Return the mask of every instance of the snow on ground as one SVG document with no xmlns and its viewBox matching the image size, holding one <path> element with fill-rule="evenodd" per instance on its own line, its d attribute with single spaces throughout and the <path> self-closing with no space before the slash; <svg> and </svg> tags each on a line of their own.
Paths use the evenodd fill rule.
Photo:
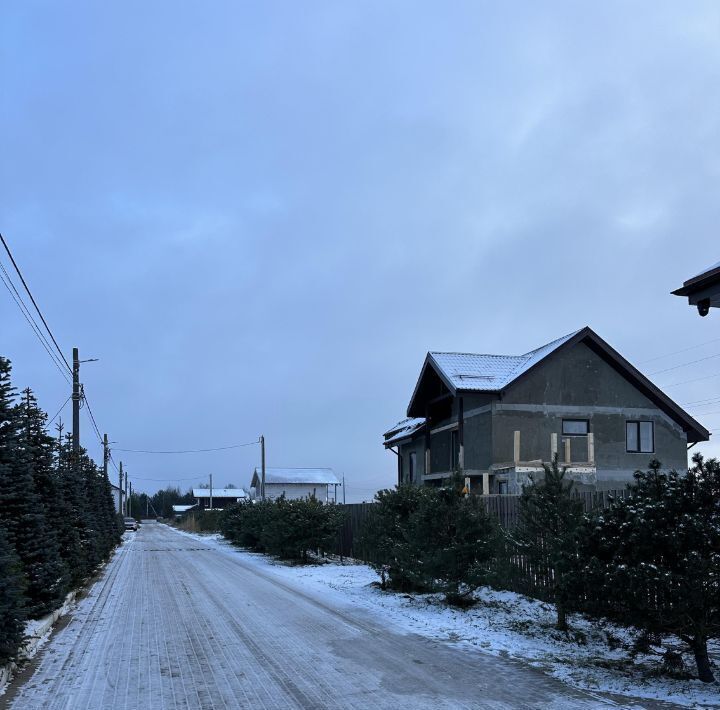
<svg viewBox="0 0 720 710">
<path fill-rule="evenodd" d="M 378 575 L 367 565 L 330 563 L 307 566 L 294 566 L 236 548 L 220 535 L 185 534 L 216 544 L 230 554 L 241 555 L 243 559 L 297 585 L 346 602 L 405 631 L 480 649 L 490 654 L 521 660 L 575 687 L 633 697 L 662 700 L 689 707 L 720 707 L 720 682 L 709 685 L 693 679 L 675 679 L 657 674 L 662 660 L 658 654 L 639 654 L 632 660 L 629 651 L 637 634 L 630 629 L 576 615 L 570 616 L 571 633 L 567 635 L 554 629 L 554 608 L 550 605 L 515 593 L 483 588 L 477 593 L 478 605 L 466 610 L 451 608 L 442 603 L 441 595 L 384 592 L 377 587 Z M 709 649 L 716 671 L 720 675 L 720 644 L 714 642 Z M 684 656 L 686 667 L 694 673 L 694 659 Z"/>
</svg>

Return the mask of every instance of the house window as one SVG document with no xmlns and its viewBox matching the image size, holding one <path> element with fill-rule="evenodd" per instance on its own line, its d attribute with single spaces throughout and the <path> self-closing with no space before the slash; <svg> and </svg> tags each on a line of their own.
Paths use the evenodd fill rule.
<svg viewBox="0 0 720 710">
<path fill-rule="evenodd" d="M 562 434 L 565 436 L 586 436 L 589 432 L 589 420 L 585 419 L 562 419 Z"/>
<path fill-rule="evenodd" d="M 451 430 L 450 449 L 450 471 L 454 471 L 458 467 L 459 461 L 459 445 L 458 430 Z"/>
<path fill-rule="evenodd" d="M 409 454 L 408 469 L 408 482 L 413 483 L 415 479 L 416 463 L 417 455 L 414 451 Z"/>
<path fill-rule="evenodd" d="M 654 453 L 654 423 L 651 421 L 628 421 L 626 424 L 626 448 L 627 452 L 638 453 Z"/>
</svg>

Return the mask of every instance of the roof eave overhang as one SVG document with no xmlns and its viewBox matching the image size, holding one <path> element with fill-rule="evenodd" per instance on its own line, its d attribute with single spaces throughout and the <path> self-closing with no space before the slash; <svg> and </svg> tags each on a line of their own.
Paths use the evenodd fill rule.
<svg viewBox="0 0 720 710">
<path fill-rule="evenodd" d="M 684 282 L 683 286 L 671 292 L 673 295 L 684 296 L 690 296 L 711 287 L 720 286 L 720 267 L 718 267 L 695 277 Z"/>
<path fill-rule="evenodd" d="M 419 389 L 422 382 L 429 367 L 438 375 L 448 389 L 452 396 L 456 395 L 456 390 L 452 383 L 446 376 L 433 357 L 428 351 L 420 375 L 417 381 L 406 412 L 406 417 L 423 417 L 427 415 L 424 409 L 417 414 L 416 401 Z"/>
</svg>

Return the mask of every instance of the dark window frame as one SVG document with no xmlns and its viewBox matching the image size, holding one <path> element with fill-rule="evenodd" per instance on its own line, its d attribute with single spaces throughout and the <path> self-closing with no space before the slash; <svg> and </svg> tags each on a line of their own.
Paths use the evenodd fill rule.
<svg viewBox="0 0 720 710">
<path fill-rule="evenodd" d="M 457 428 L 450 430 L 450 471 L 453 472 L 459 467 L 459 432 Z"/>
<path fill-rule="evenodd" d="M 655 453 L 655 441 L 654 420 L 626 420 L 626 453 L 650 454 Z M 642 423 L 651 424 L 651 450 L 642 450 L 640 427 Z M 631 424 L 636 426 L 636 431 L 637 449 L 630 449 L 628 439 L 628 425 L 632 425 Z"/>
<path fill-rule="evenodd" d="M 562 437 L 586 437 L 590 432 L 590 420 L 586 418 L 563 418 L 561 427 Z M 584 422 L 586 425 L 586 433 L 573 433 L 565 431 L 565 422 Z"/>
<path fill-rule="evenodd" d="M 408 454 L 408 483 L 414 483 L 415 477 L 415 473 L 417 461 L 417 454 L 414 450 Z"/>
</svg>

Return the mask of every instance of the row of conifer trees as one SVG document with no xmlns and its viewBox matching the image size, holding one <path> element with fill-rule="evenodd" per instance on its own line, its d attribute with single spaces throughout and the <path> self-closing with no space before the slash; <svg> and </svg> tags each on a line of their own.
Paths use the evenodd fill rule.
<svg viewBox="0 0 720 710">
<path fill-rule="evenodd" d="M 720 462 L 695 455 L 692 468 L 684 472 L 662 472 L 660 462 L 652 460 L 648 471 L 637 471 L 624 497 L 614 497 L 608 506 L 587 512 L 556 458 L 535 484 L 526 486 L 519 500 L 519 524 L 504 530 L 478 497 L 463 495 L 461 475 L 439 488 L 405 485 L 378 493 L 363 535 L 366 548 L 375 551 L 371 562 L 381 575 L 383 586 L 402 591 L 443 592 L 450 603 L 473 604 L 476 587 L 485 583 L 501 589 L 513 589 L 521 562 L 548 582 L 543 597 L 556 604 L 558 630 L 568 631 L 567 612 L 581 612 L 635 627 L 648 639 L 678 638 L 693 653 L 700 680 L 714 682 L 707 642 L 720 638 Z"/>
<path fill-rule="evenodd" d="M 11 365 L 7 359 L 0 357 L 0 665 L 15 657 L 22 640 L 25 621 L 41 617 L 58 607 L 70 590 L 80 585 L 110 554 L 119 541 L 121 535 L 109 482 L 83 449 L 73 453 L 70 436 L 54 438 L 48 433 L 47 416 L 40 408 L 33 393 L 29 388 L 18 394 L 11 381 Z"/>
</svg>

